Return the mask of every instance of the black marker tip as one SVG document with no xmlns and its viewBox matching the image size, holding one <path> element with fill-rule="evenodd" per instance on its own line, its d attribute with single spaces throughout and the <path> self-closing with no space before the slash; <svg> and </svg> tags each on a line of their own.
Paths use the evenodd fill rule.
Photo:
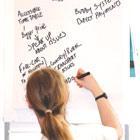
<svg viewBox="0 0 140 140">
<path fill-rule="evenodd" d="M 91 74 L 89 73 L 91 72 L 87 72 L 83 74 L 82 74 L 76 77 L 79 79 L 83 78 Z"/>
</svg>

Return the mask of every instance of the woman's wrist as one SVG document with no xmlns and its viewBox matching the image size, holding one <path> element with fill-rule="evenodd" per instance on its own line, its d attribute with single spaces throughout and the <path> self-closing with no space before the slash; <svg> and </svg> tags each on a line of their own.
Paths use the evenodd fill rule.
<svg viewBox="0 0 140 140">
<path fill-rule="evenodd" d="M 100 88 L 99 87 L 97 88 L 95 90 L 95 88 L 91 90 L 92 93 L 95 98 L 101 95 L 104 91 Z"/>
</svg>

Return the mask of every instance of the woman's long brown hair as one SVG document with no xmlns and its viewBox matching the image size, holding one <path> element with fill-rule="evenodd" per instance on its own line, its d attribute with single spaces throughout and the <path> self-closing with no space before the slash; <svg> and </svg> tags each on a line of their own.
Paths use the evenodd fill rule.
<svg viewBox="0 0 140 140">
<path fill-rule="evenodd" d="M 69 131 L 68 126 L 66 120 L 59 116 L 65 115 L 65 107 L 67 100 L 68 96 L 68 92 L 67 85 L 66 85 L 64 77 L 57 71 L 50 68 L 43 68 L 45 69 L 41 69 L 35 72 L 29 77 L 26 88 L 27 92 L 27 98 L 33 109 L 37 115 L 41 118 L 43 118 L 43 123 L 41 123 L 41 126 L 42 132 L 48 139 L 49 140 L 72 140 L 72 137 Z M 46 109 L 47 111 L 48 109 L 52 111 L 52 114 L 51 112 L 45 113 Z"/>
</svg>

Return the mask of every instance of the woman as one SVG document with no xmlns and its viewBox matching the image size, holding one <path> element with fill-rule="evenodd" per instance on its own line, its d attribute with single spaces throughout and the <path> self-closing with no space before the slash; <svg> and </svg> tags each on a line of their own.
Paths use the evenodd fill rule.
<svg viewBox="0 0 140 140">
<path fill-rule="evenodd" d="M 45 68 L 34 72 L 29 78 L 27 84 L 27 99 L 29 106 L 29 107 L 33 109 L 38 119 L 38 121 L 40 125 L 43 136 L 42 140 L 81 140 L 85 139 L 82 133 L 80 134 L 81 138 L 80 137 L 76 137 L 77 133 L 80 133 L 80 132 L 80 131 L 77 130 L 81 128 L 79 126 L 75 126 L 69 125 L 67 121 L 65 119 L 65 109 L 68 99 L 69 93 L 67 85 L 65 79 L 61 73 L 53 69 L 49 68 Z M 86 139 L 87 140 L 116 140 L 121 138 L 122 136 L 122 130 L 119 122 L 108 100 L 106 95 L 100 87 L 93 76 L 89 75 L 81 79 L 77 79 L 76 77 L 84 73 L 83 69 L 79 69 L 75 78 L 75 81 L 79 87 L 83 87 L 91 91 L 96 100 L 100 115 L 103 126 L 102 127 L 102 131 L 94 129 L 93 128 L 94 135 L 91 137 Z M 86 127 L 81 129 L 84 131 L 85 135 L 90 135 L 87 133 L 91 131 L 91 136 L 92 134 L 92 127 Z M 111 137 L 113 134 L 113 138 Z M 95 132 L 98 131 L 98 133 Z M 89 130 L 86 129 L 91 129 Z"/>
</svg>

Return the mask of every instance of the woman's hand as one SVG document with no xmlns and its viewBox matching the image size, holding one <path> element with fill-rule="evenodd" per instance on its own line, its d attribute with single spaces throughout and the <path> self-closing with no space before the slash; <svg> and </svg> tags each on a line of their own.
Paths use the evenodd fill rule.
<svg viewBox="0 0 140 140">
<path fill-rule="evenodd" d="M 96 97 L 102 94 L 103 92 L 99 85 L 95 79 L 91 74 L 83 78 L 79 79 L 76 77 L 84 73 L 86 72 L 84 70 L 80 68 L 79 70 L 78 68 L 77 74 L 75 78 L 75 81 L 80 88 L 84 87 L 85 88 L 91 91 L 94 96 L 95 97 Z"/>
</svg>

